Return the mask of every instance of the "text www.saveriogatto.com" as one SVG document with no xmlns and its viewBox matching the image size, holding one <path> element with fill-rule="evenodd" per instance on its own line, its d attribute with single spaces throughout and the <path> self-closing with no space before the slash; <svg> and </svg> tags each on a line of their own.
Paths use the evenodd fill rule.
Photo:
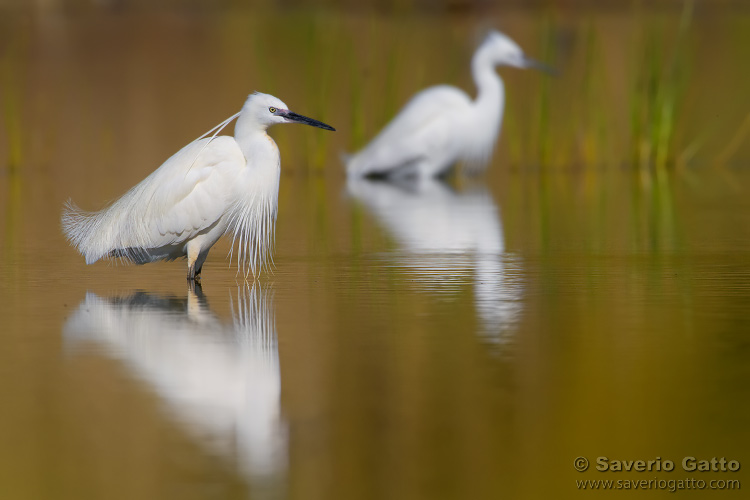
<svg viewBox="0 0 750 500">
<path fill-rule="evenodd" d="M 689 473 L 699 473 L 702 477 L 692 477 L 675 479 L 660 477 L 629 479 L 579 479 L 575 481 L 577 490 L 663 490 L 671 492 L 686 490 L 741 490 L 741 483 L 739 479 L 725 476 L 738 472 L 741 466 L 738 460 L 728 460 L 724 458 L 699 459 L 689 456 L 683 458 L 679 463 L 683 471 Z M 624 472 L 628 473 L 657 472 L 669 473 L 675 470 L 675 462 L 660 457 L 650 460 L 612 460 L 607 457 L 597 457 L 595 468 L 599 472 L 608 472 L 613 473 Z M 574 466 L 577 471 L 584 472 L 589 469 L 589 461 L 584 457 L 577 457 L 574 461 Z M 706 473 L 717 473 L 725 477 L 706 477 Z"/>
</svg>

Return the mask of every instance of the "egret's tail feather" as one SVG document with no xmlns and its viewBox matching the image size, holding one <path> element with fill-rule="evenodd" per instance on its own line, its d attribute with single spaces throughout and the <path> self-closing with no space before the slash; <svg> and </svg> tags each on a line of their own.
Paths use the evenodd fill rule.
<svg viewBox="0 0 750 500">
<path fill-rule="evenodd" d="M 69 198 L 65 204 L 61 220 L 63 232 L 68 240 L 85 258 L 87 264 L 92 264 L 101 258 L 101 255 L 96 255 L 92 250 L 92 233 L 96 232 L 97 222 L 97 212 L 87 212 L 81 209 Z"/>
<path fill-rule="evenodd" d="M 346 167 L 354 155 L 355 154 L 351 153 L 345 151 L 341 151 L 339 154 L 339 158 L 342 164 Z"/>
<path fill-rule="evenodd" d="M 115 258 L 124 263 L 132 263 L 140 265 L 151 262 L 155 260 L 154 256 L 142 248 L 126 248 L 124 249 L 115 249 L 109 252 L 106 257 L 111 258 Z M 165 254 L 164 259 L 169 259 L 169 255 Z"/>
<path fill-rule="evenodd" d="M 463 161 L 461 166 L 463 173 L 467 174 L 467 175 L 476 177 L 482 174 L 486 171 L 488 167 L 491 162 L 491 151 L 489 154 L 480 157 L 468 158 Z"/>
<path fill-rule="evenodd" d="M 347 177 L 356 177 L 358 176 L 353 165 L 356 157 L 356 153 L 351 153 L 343 151 L 339 153 L 340 160 L 344 167 Z"/>
<path fill-rule="evenodd" d="M 347 177 L 352 178 L 364 178 L 370 176 L 373 170 L 371 163 L 359 153 L 343 153 L 339 156 L 344 164 Z"/>
<path fill-rule="evenodd" d="M 123 246 L 113 244 L 112 223 L 113 215 L 110 211 L 111 206 L 97 212 L 88 212 L 81 209 L 70 199 L 66 201 L 61 219 L 62 229 L 67 239 L 84 257 L 87 264 L 92 264 L 103 258 L 117 258 L 124 262 L 142 263 L 146 261 L 145 255 L 146 251 L 142 248 L 130 246 L 123 249 Z"/>
</svg>

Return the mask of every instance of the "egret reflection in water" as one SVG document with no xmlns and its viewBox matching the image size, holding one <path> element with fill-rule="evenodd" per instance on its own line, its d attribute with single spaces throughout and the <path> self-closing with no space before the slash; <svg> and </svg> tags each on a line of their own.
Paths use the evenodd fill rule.
<svg viewBox="0 0 750 500">
<path fill-rule="evenodd" d="M 138 378 L 148 383 L 165 402 L 171 415 L 185 426 L 189 433 L 208 445 L 211 450 L 237 459 L 242 473 L 251 478 L 273 482 L 284 475 L 287 467 L 287 430 L 280 414 L 280 369 L 271 290 L 257 286 L 241 285 L 232 299 L 232 322 L 223 322 L 211 312 L 200 287 L 190 287 L 185 298 L 137 292 L 125 297 L 104 298 L 90 292 L 66 323 L 64 331 L 66 340 L 79 347 L 82 342 L 94 342 L 102 350 L 125 363 Z"/>
<path fill-rule="evenodd" d="M 350 177 L 347 184 L 348 193 L 362 203 L 395 240 L 400 250 L 396 255 L 397 262 L 423 277 L 433 291 L 449 291 L 455 283 L 473 282 L 475 308 L 485 337 L 496 342 L 505 342 L 520 312 L 523 287 L 518 259 L 506 254 L 500 212 L 489 191 L 482 184 L 477 184 L 464 191 L 458 192 L 442 181 L 431 178 L 402 179 L 398 183 Z"/>
</svg>

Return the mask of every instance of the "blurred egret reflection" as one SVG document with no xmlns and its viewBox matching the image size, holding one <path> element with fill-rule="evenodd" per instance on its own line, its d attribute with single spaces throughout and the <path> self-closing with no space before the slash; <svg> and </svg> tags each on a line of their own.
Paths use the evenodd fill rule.
<svg viewBox="0 0 750 500">
<path fill-rule="evenodd" d="M 520 259 L 506 254 L 500 211 L 485 185 L 476 184 L 463 191 L 458 191 L 441 181 L 430 178 L 407 179 L 397 183 L 356 178 L 350 178 L 347 184 L 348 193 L 360 202 L 394 238 L 400 250 L 393 257 L 400 264 L 409 268 L 427 281 L 437 283 L 433 290 L 440 291 L 450 290 L 450 281 L 473 282 L 474 304 L 481 326 L 480 331 L 493 342 L 505 342 L 520 313 L 523 290 Z"/>
<path fill-rule="evenodd" d="M 171 415 L 212 450 L 228 457 L 236 457 L 241 472 L 256 479 L 273 479 L 283 475 L 287 466 L 287 436 L 286 425 L 280 414 L 280 395 L 281 383 L 277 340 L 271 290 L 260 286 L 240 285 L 232 302 L 232 323 L 223 323 L 212 312 L 200 287 L 190 287 L 185 298 L 138 292 L 123 297 L 105 298 L 89 292 L 64 327 L 65 340 L 78 347 L 84 342 L 93 342 L 102 350 L 123 362 L 140 379 L 148 383 L 165 402 Z"/>
</svg>

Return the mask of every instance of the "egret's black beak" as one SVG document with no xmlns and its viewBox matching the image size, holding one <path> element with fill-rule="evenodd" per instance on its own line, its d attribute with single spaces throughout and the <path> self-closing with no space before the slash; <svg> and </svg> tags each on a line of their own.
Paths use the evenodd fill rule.
<svg viewBox="0 0 750 500">
<path fill-rule="evenodd" d="M 335 131 L 334 128 L 322 122 L 316 120 L 290 111 L 286 111 L 283 115 L 288 121 L 293 122 L 300 123 L 324 129 L 326 130 Z"/>
<path fill-rule="evenodd" d="M 531 68 L 536 69 L 553 76 L 558 76 L 558 71 L 554 68 L 536 60 L 526 56 L 523 56 L 523 64 L 525 68 Z"/>
</svg>

